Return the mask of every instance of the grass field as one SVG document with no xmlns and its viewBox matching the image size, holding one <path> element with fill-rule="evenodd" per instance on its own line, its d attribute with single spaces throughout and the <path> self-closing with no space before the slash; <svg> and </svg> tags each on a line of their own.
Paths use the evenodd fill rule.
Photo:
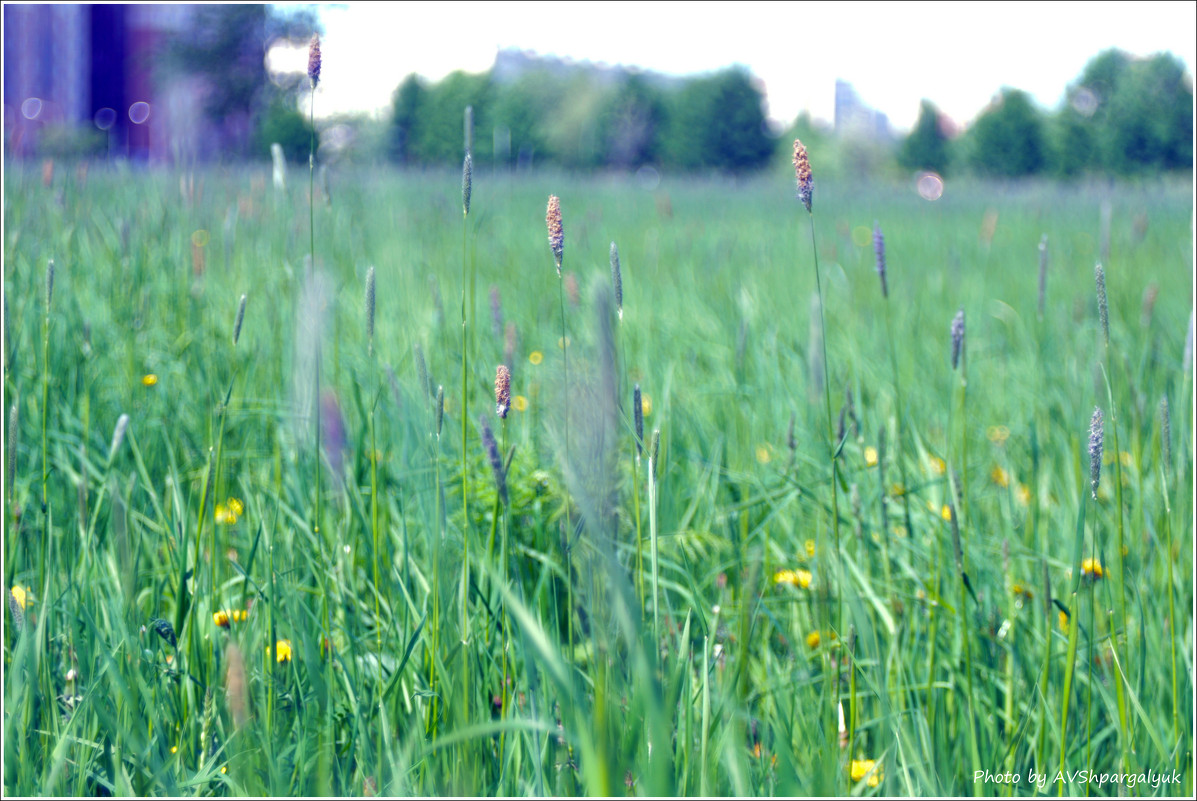
<svg viewBox="0 0 1197 801">
<path fill-rule="evenodd" d="M 821 180 L 816 151 L 813 217 L 795 199 L 792 171 L 748 181 L 668 179 L 651 190 L 630 179 L 475 173 L 468 217 L 456 173 L 333 172 L 309 204 L 307 169 L 276 192 L 264 167 L 184 172 L 8 164 L 4 172 L 5 424 L 4 795 L 739 794 L 1119 794 L 1108 774 L 1130 773 L 1135 795 L 1191 794 L 1193 778 L 1193 472 L 1192 355 L 1192 193 L 1188 181 L 1074 186 L 948 184 L 941 200 L 926 202 L 909 187 Z M 558 278 L 544 223 L 548 195 L 561 197 L 564 277 Z M 1097 405 L 1104 414 L 1100 483 L 1091 493 L 1090 422 Z M 511 413 L 498 419 L 493 384 L 498 363 L 511 367 Z M 1093 270 L 1102 261 L 1108 295 L 1109 348 L 1101 325 Z M 875 271 L 874 222 L 885 232 L 887 299 Z M 950 324 L 960 308 L 966 320 L 959 364 L 953 369 Z M 610 242 L 619 245 L 623 312 L 612 296 Z M 643 455 L 638 457 L 633 387 L 642 391 Z M 1040 240 L 1046 234 L 1048 264 L 1040 317 Z M 367 271 L 374 266 L 376 312 L 368 326 Z"/>
</svg>

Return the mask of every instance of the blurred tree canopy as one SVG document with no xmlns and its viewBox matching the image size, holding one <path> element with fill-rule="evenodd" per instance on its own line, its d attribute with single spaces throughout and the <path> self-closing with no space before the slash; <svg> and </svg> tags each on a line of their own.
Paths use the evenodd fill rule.
<svg viewBox="0 0 1197 801">
<path fill-rule="evenodd" d="M 319 28 L 313 10 L 300 9 L 284 12 L 262 4 L 196 6 L 187 26 L 166 39 L 159 55 L 164 68 L 203 80 L 205 86 L 203 111 L 220 137 L 218 152 L 230 157 L 268 157 L 271 142 L 280 142 L 290 158 L 306 159 L 310 141 L 310 125 L 297 110 L 296 96 L 307 84 L 296 79 L 279 85 L 269 79 L 264 60 L 268 48 L 280 38 L 297 44 L 306 43 Z"/>
<path fill-rule="evenodd" d="M 394 92 L 388 152 L 390 159 L 402 164 L 453 164 L 462 160 L 462 112 L 467 105 L 473 105 L 475 125 L 474 159 L 512 167 L 551 162 L 569 168 L 638 168 L 645 165 L 744 172 L 765 167 L 776 150 L 776 141 L 766 133 L 762 93 L 744 69 L 734 68 L 694 78 L 671 81 L 623 70 L 593 73 L 583 69 L 550 70 L 547 66 L 529 69 L 503 81 L 495 80 L 490 72 L 478 75 L 456 72 L 433 84 L 410 74 Z"/>
<path fill-rule="evenodd" d="M 920 112 L 914 128 L 902 143 L 898 155 L 899 165 L 908 170 L 931 170 L 942 175 L 946 174 L 949 161 L 948 138 L 940 122 L 940 112 L 934 104 L 927 100 L 922 100 L 920 107 Z"/>
<path fill-rule="evenodd" d="M 1026 93 L 1020 90 L 1005 88 L 997 100 L 977 118 L 969 133 L 968 160 L 974 170 L 983 175 L 995 177 L 1021 177 L 1036 174 L 1042 170 L 1046 162 L 1046 149 L 1043 117 Z"/>
</svg>

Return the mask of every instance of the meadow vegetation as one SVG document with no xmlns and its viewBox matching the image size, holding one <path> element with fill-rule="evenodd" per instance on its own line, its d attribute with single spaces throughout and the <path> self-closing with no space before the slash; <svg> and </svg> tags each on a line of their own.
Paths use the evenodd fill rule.
<svg viewBox="0 0 1197 801">
<path fill-rule="evenodd" d="M 457 171 L 344 170 L 274 186 L 265 167 L 137 170 L 122 164 L 7 164 L 4 173 L 4 795 L 629 794 L 1118 794 L 1102 773 L 1179 775 L 1180 784 L 1137 784 L 1137 795 L 1191 793 L 1193 632 L 1192 195 L 1188 179 L 1070 185 L 952 181 L 934 202 L 904 184 L 822 181 L 815 149 L 812 214 L 796 199 L 793 171 L 750 179 L 586 176 L 473 168 L 466 215 Z M 555 255 L 544 223 L 549 195 L 558 197 L 564 243 Z M 496 367 L 508 368 L 507 416 L 496 415 Z M 1019 773 L 1019 782 L 974 781 L 975 771 Z M 1094 477 L 1089 426 L 1103 410 Z M 1094 265 L 1102 263 L 1107 307 L 1099 311 Z M 1056 770 L 1095 772 L 1058 783 Z"/>
</svg>

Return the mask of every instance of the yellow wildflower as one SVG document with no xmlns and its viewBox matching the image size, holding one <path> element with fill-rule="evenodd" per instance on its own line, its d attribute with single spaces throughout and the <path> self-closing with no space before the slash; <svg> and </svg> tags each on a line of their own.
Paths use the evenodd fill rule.
<svg viewBox="0 0 1197 801">
<path fill-rule="evenodd" d="M 1012 586 L 1013 595 L 1024 597 L 1028 599 L 1033 599 L 1033 593 L 1030 589 L 1019 583 L 1014 583 Z"/>
<path fill-rule="evenodd" d="M 171 754 L 176 754 L 178 750 L 178 749 L 177 745 L 170 747 L 170 750 Z"/>
<path fill-rule="evenodd" d="M 995 465 L 991 471 L 990 478 L 993 483 L 999 487 L 1006 488 L 1009 486 L 1009 474 L 1001 467 Z"/>
<path fill-rule="evenodd" d="M 292 657 L 292 644 L 290 640 L 278 640 L 276 644 L 276 661 L 279 663 L 290 661 Z M 267 652 L 269 653 L 269 646 L 267 646 Z"/>
<path fill-rule="evenodd" d="M 895 497 L 903 497 L 906 491 L 904 486 L 900 483 L 894 483 L 891 487 L 891 494 Z"/>
<path fill-rule="evenodd" d="M 513 408 L 519 412 L 524 412 L 528 407 L 528 399 L 524 396 L 518 395 L 513 398 Z"/>
<path fill-rule="evenodd" d="M 248 618 L 248 612 L 245 610 L 221 610 L 213 613 L 213 619 L 215 624 L 223 628 L 229 628 L 230 622 L 245 622 Z"/>
<path fill-rule="evenodd" d="M 945 504 L 942 508 L 940 512 L 942 518 L 946 521 L 950 522 L 952 518 L 952 511 L 950 506 Z"/>
<path fill-rule="evenodd" d="M 821 642 L 821 637 L 819 632 L 815 631 L 808 634 L 806 638 L 806 643 L 811 650 L 818 648 Z"/>
<path fill-rule="evenodd" d="M 543 353 L 539 351 L 532 351 L 529 356 L 529 362 L 533 365 L 538 365 L 542 363 L 543 359 Z"/>
<path fill-rule="evenodd" d="M 572 342 L 571 338 L 568 337 L 562 338 L 559 337 L 558 342 L 558 347 L 563 349 L 569 346 Z"/>
<path fill-rule="evenodd" d="M 141 382 L 145 387 L 150 387 L 155 386 L 158 382 L 158 375 L 150 373 L 152 374 L 147 374 L 142 377 Z"/>
<path fill-rule="evenodd" d="M 19 606 L 22 611 L 26 610 L 28 604 L 33 603 L 32 593 L 30 589 L 19 585 L 14 585 L 10 591 L 12 597 Z"/>
<path fill-rule="evenodd" d="M 642 414 L 646 417 L 652 414 L 653 405 L 651 396 L 647 394 L 642 394 L 641 401 Z"/>
<path fill-rule="evenodd" d="M 850 774 L 852 782 L 858 782 L 867 777 L 867 787 L 877 787 L 883 777 L 883 773 L 880 767 L 875 760 L 852 760 L 850 766 Z"/>
<path fill-rule="evenodd" d="M 765 444 L 757 445 L 756 452 L 756 458 L 759 463 L 766 464 L 771 461 L 771 457 L 770 448 Z"/>
<path fill-rule="evenodd" d="M 941 457 L 931 457 L 930 462 L 931 468 L 934 473 L 938 475 L 943 475 L 946 471 L 946 463 Z"/>
<path fill-rule="evenodd" d="M 236 498 L 229 498 L 227 502 L 227 507 L 234 515 L 239 516 L 243 514 L 244 508 L 242 502 Z"/>
<path fill-rule="evenodd" d="M 806 539 L 804 545 L 805 550 L 808 558 L 814 558 L 816 551 L 815 541 L 812 539 Z"/>
<path fill-rule="evenodd" d="M 1062 611 L 1058 611 L 1058 620 L 1059 626 L 1061 630 L 1067 632 L 1068 628 L 1069 621 L 1067 612 Z"/>
<path fill-rule="evenodd" d="M 1031 499 L 1031 490 L 1026 484 L 1020 484 L 1017 493 L 1017 499 L 1020 504 L 1024 506 L 1029 506 Z"/>
<path fill-rule="evenodd" d="M 774 574 L 773 579 L 774 584 L 785 584 L 804 589 L 808 588 L 812 581 L 813 575 L 808 571 L 799 569 L 795 570 L 785 569 Z"/>
<path fill-rule="evenodd" d="M 866 466 L 871 468 L 877 466 L 878 462 L 878 452 L 876 448 L 872 446 L 867 446 L 864 450 L 864 455 Z"/>
<path fill-rule="evenodd" d="M 995 445 L 1000 446 L 1004 445 L 1008 438 L 1010 433 L 1008 428 L 1002 424 L 995 426 L 990 426 L 987 430 L 987 437 Z"/>
<path fill-rule="evenodd" d="M 1103 567 L 1097 559 L 1091 558 L 1087 558 L 1082 561 L 1081 569 L 1083 578 L 1094 580 L 1103 578 L 1104 574 Z"/>
</svg>

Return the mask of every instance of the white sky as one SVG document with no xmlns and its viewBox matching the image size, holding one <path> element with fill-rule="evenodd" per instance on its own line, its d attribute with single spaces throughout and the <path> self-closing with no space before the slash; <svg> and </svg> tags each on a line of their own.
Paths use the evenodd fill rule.
<svg viewBox="0 0 1197 801">
<path fill-rule="evenodd" d="M 803 110 L 829 122 L 833 116 L 835 79 L 851 82 L 863 102 L 887 114 L 894 128 L 910 129 L 924 96 L 961 124 L 973 119 L 1003 85 L 1026 90 L 1045 108 L 1054 108 L 1091 57 L 1114 45 L 1138 56 L 1168 50 L 1184 61 L 1191 77 L 1197 57 L 1197 2 L 826 3 L 692 2 L 685 3 L 559 2 L 345 3 L 318 7 L 325 31 L 322 42 L 323 72 L 316 103 L 316 115 L 352 111 L 383 112 L 401 78 L 414 71 L 434 81 L 454 70 L 486 71 L 500 48 L 513 47 L 553 55 L 685 75 L 742 63 L 765 84 L 769 116 L 788 124 Z M 278 66 L 302 71 L 306 66 L 306 51 L 279 57 Z"/>
</svg>

